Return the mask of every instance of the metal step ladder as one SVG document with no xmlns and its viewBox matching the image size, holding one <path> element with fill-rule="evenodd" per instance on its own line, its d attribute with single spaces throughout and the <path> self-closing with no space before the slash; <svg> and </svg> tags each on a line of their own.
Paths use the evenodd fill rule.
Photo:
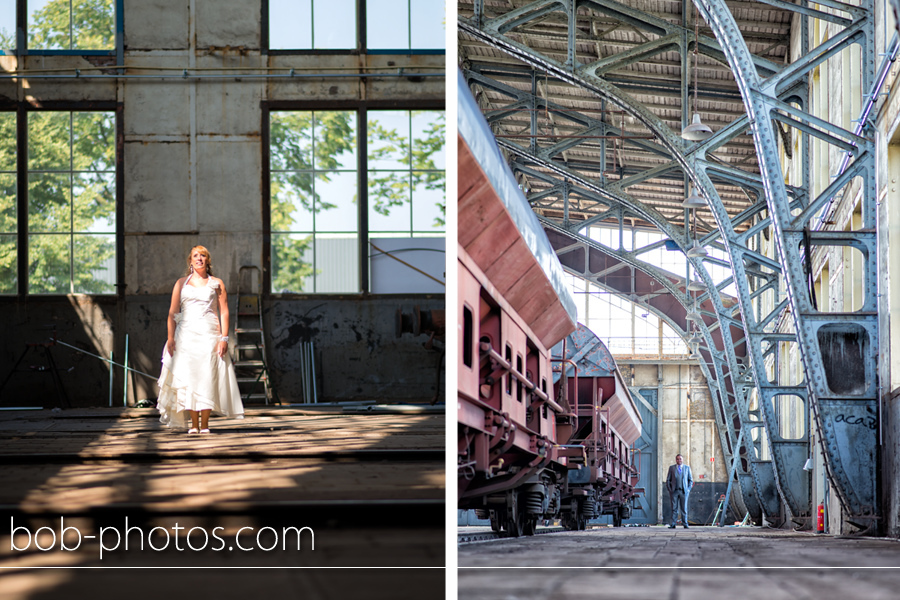
<svg viewBox="0 0 900 600">
<path fill-rule="evenodd" d="M 268 405 L 276 396 L 271 386 L 266 362 L 265 337 L 261 304 L 261 271 L 257 266 L 240 266 L 239 273 L 234 328 L 233 360 L 242 399 L 245 404 L 264 403 Z M 245 291 L 245 286 L 249 287 L 249 291 Z"/>
</svg>

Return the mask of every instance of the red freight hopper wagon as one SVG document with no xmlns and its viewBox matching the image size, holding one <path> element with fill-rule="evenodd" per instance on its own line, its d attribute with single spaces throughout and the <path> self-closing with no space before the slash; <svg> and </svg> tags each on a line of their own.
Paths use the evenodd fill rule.
<svg viewBox="0 0 900 600">
<path fill-rule="evenodd" d="M 562 498 L 565 524 L 572 529 L 583 529 L 587 520 L 610 514 L 616 527 L 630 517 L 634 499 L 641 490 L 635 487 L 639 478 L 638 465 L 634 464 L 632 446 L 641 436 L 642 420 L 612 355 L 600 339 L 584 325 L 578 324 L 577 330 L 553 348 L 554 388 L 562 406 L 567 407 L 567 414 L 557 420 L 557 435 L 563 444 L 585 448 L 585 462 L 578 464 L 570 461 L 566 492 Z"/>
<path fill-rule="evenodd" d="M 603 431 L 588 435 L 588 446 L 581 441 L 587 417 L 579 414 L 580 405 L 570 403 L 555 384 L 550 349 L 575 330 L 577 313 L 556 255 L 496 145 L 495 140 L 460 75 L 459 141 L 458 254 L 458 487 L 460 508 L 475 509 L 480 517 L 489 519 L 494 530 L 512 536 L 533 533 L 539 520 L 560 519 L 571 528 L 584 527 L 585 519 L 612 508 L 607 497 L 625 497 L 608 489 L 618 462 L 594 438 L 601 437 L 605 445 L 624 438 L 612 433 L 608 416 L 591 419 Z M 586 480 L 571 487 L 569 479 L 572 473 Z M 630 481 L 631 470 L 617 476 Z M 601 469 L 600 460 L 612 461 Z M 624 447 L 615 456 L 628 452 Z"/>
</svg>

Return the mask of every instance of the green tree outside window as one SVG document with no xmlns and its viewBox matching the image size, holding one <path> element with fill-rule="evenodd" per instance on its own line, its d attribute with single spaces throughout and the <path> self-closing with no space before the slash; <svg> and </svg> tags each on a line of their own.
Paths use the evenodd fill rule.
<svg viewBox="0 0 900 600">
<path fill-rule="evenodd" d="M 29 0 L 28 33 L 28 48 L 46 50 L 115 50 L 115 9 L 114 0 L 51 0 L 46 2 L 39 0 Z"/>
<path fill-rule="evenodd" d="M 355 270 L 356 264 L 331 265 L 329 254 L 337 250 L 346 252 L 349 247 L 345 242 L 358 240 L 355 185 L 348 182 L 348 177 L 358 178 L 356 153 L 358 129 L 356 113 L 351 111 L 279 111 L 270 114 L 270 135 L 272 292 L 313 293 L 323 291 L 322 280 L 334 269 Z M 445 131 L 443 111 L 370 111 L 367 126 L 367 155 L 365 178 L 367 182 L 371 232 L 391 231 L 391 236 L 444 235 L 446 209 L 444 158 Z M 427 219 L 415 220 L 418 213 L 427 214 Z M 340 291 L 356 292 L 357 288 Z"/>
<path fill-rule="evenodd" d="M 102 50 L 113 51 L 115 47 L 116 17 L 114 0 L 27 0 L 27 49 L 32 50 Z M 15 50 L 17 45 L 16 34 L 16 0 L 0 0 L 0 50 Z"/>
<path fill-rule="evenodd" d="M 373 111 L 369 112 L 368 193 L 370 212 L 370 232 L 392 232 L 413 236 L 443 234 L 446 214 L 444 155 L 445 133 L 445 119 L 443 111 Z M 423 219 L 417 218 L 418 212 L 428 216 Z"/>
<path fill-rule="evenodd" d="M 321 193 L 330 184 L 351 174 L 356 179 L 356 113 L 351 111 L 304 111 L 300 112 L 274 112 L 270 114 L 271 219 L 272 289 L 276 292 L 306 293 L 315 291 L 315 277 L 322 274 L 316 267 L 316 238 L 321 232 L 315 216 L 338 208 L 338 200 Z M 356 202 L 355 188 L 343 193 L 353 195 L 348 199 L 352 203 Z"/>
<path fill-rule="evenodd" d="M 113 293 L 115 281 L 115 121 L 112 113 L 90 112 L 35 112 L 28 115 L 29 153 L 28 176 L 29 293 Z"/>
<path fill-rule="evenodd" d="M 114 293 L 115 278 L 115 118 L 110 112 L 31 112 L 28 116 L 28 189 L 29 293 Z M 0 293 L 16 293 L 16 242 L 17 214 L 15 157 L 16 117 L 14 113 L 5 113 L 0 120 L 0 256 Z"/>
<path fill-rule="evenodd" d="M 10 294 L 16 292 L 17 280 L 17 240 L 16 183 L 17 179 L 16 170 L 16 144 L 15 127 L 16 117 L 15 113 L 0 113 L 0 294 Z"/>
<path fill-rule="evenodd" d="M 115 119 L 111 113 L 85 112 L 31 112 L 28 116 L 28 159 L 27 164 L 29 293 L 114 293 L 115 283 Z M 115 0 L 29 0 L 28 5 L 28 47 L 32 50 L 113 50 L 115 46 Z M 16 114 L 0 114 L 0 293 L 8 294 L 17 292 L 17 221 Z M 0 10 L 0 47 L 15 49 L 15 6 L 10 10 Z"/>
</svg>

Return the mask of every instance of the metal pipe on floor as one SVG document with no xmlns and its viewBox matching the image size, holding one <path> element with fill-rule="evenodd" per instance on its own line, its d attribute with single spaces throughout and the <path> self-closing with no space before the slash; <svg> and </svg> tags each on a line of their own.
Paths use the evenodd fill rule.
<svg viewBox="0 0 900 600">
<path fill-rule="evenodd" d="M 312 341 L 310 341 L 310 378 L 312 389 L 312 395 L 313 403 L 317 403 L 317 395 L 315 375 L 315 366 L 314 349 L 314 345 Z"/>
<path fill-rule="evenodd" d="M 732 464 L 729 473 L 729 478 L 723 504 L 722 512 L 718 526 L 724 526 L 725 515 L 727 511 L 734 480 L 736 476 L 737 466 L 740 459 L 740 448 L 742 441 L 745 426 L 742 425 L 740 429 L 736 444 L 734 448 Z"/>
<path fill-rule="evenodd" d="M 308 375 L 306 371 L 306 362 L 305 358 L 306 350 L 306 342 L 300 342 L 300 368 L 303 397 L 303 404 L 309 403 L 308 382 Z"/>
<path fill-rule="evenodd" d="M 109 367 L 109 406 L 112 407 L 113 405 L 113 382 L 114 378 L 113 361 L 113 351 L 110 351 L 110 356 L 109 360 L 110 364 Z"/>
<path fill-rule="evenodd" d="M 305 341 L 302 344 L 303 349 L 302 360 L 303 366 L 304 388 L 304 403 L 311 403 L 310 393 L 309 386 L 309 379 L 308 366 L 307 355 L 308 349 Z"/>
<path fill-rule="evenodd" d="M 126 332 L 125 339 L 125 352 L 124 367 L 125 365 L 124 373 L 123 396 L 123 406 L 127 408 L 127 392 L 129 372 L 128 366 L 129 344 L 129 336 Z"/>
</svg>

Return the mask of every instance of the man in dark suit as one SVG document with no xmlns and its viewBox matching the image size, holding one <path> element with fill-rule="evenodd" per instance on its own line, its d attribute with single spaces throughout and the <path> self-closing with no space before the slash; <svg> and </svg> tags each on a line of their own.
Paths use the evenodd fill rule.
<svg viewBox="0 0 900 600">
<path fill-rule="evenodd" d="M 668 472 L 666 480 L 666 486 L 670 494 L 672 509 L 672 513 L 671 522 L 668 528 L 675 528 L 679 509 L 682 515 L 682 521 L 684 528 L 689 528 L 688 517 L 688 498 L 693 482 L 691 470 L 689 466 L 684 464 L 682 455 L 678 454 L 675 459 L 677 464 L 670 466 Z"/>
</svg>

